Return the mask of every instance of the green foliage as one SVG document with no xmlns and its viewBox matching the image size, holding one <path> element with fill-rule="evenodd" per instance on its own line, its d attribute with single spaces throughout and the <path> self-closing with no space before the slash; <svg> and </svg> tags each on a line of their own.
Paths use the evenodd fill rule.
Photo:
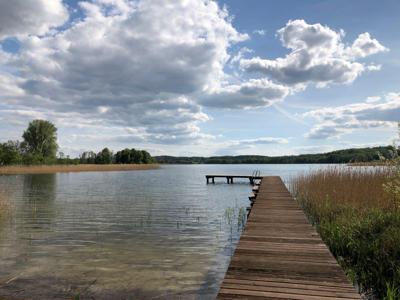
<svg viewBox="0 0 400 300">
<path fill-rule="evenodd" d="M 98 164 L 111 164 L 113 161 L 113 155 L 111 151 L 107 148 L 104 148 L 103 150 L 96 155 L 95 163 Z"/>
<path fill-rule="evenodd" d="M 394 285 L 396 284 L 393 283 L 387 283 L 386 294 L 386 296 L 382 299 L 387 300 L 396 300 L 400 299 L 400 287 Z"/>
<path fill-rule="evenodd" d="M 32 156 L 29 160 L 35 159 L 39 159 L 39 162 L 42 163 L 47 159 L 55 159 L 58 147 L 57 140 L 57 128 L 51 122 L 44 120 L 34 120 L 28 124 L 28 128 L 24 132 L 22 136 L 24 140 L 24 147 L 26 148 L 26 152 Z"/>
<path fill-rule="evenodd" d="M 57 158 L 56 163 L 56 164 L 61 165 L 78 165 L 80 163 L 80 159 L 78 158 L 71 158 L 67 155 L 66 157 L 61 151 L 59 154 L 59 158 Z"/>
<path fill-rule="evenodd" d="M 45 164 L 45 159 L 42 154 L 38 153 L 25 153 L 25 154 L 23 157 L 23 164 L 28 165 L 34 165 Z"/>
<path fill-rule="evenodd" d="M 145 150 L 126 149 L 119 151 L 114 155 L 108 148 L 105 148 L 97 154 L 92 151 L 87 151 L 82 153 L 79 158 L 71 158 L 60 152 L 57 159 L 56 154 L 58 148 L 57 141 L 57 128 L 51 122 L 43 120 L 32 120 L 23 134 L 24 141 L 20 143 L 17 141 L 9 141 L 5 143 L 0 143 L 0 166 L 7 165 L 23 164 L 28 165 L 51 164 L 106 164 L 116 163 L 123 164 L 147 164 L 155 162 L 154 158 Z"/>
<path fill-rule="evenodd" d="M 84 152 L 80 155 L 79 162 L 82 164 L 94 164 L 96 160 L 96 153 L 92 151 L 86 151 L 88 152 Z"/>
<path fill-rule="evenodd" d="M 126 149 L 117 152 L 114 157 L 115 163 L 126 164 L 144 164 L 153 163 L 154 161 L 150 154 L 146 151 L 144 150 Z"/>
<path fill-rule="evenodd" d="M 18 141 L 8 141 L 8 142 L 0 144 L 0 165 L 4 165 L 19 164 L 22 162 L 22 157 L 20 151 L 20 145 Z"/>
<path fill-rule="evenodd" d="M 363 148 L 357 149 L 348 149 L 319 154 L 306 154 L 294 156 L 282 156 L 274 157 L 255 155 L 225 156 L 207 157 L 184 157 L 162 156 L 154 157 L 158 163 L 169 164 L 286 164 L 309 163 L 340 163 L 363 162 L 377 161 L 381 159 L 392 159 L 398 151 L 392 146 L 388 146 L 386 147 Z"/>
<path fill-rule="evenodd" d="M 141 152 L 142 163 L 147 164 L 151 163 L 153 162 L 153 158 L 151 156 L 147 151 L 143 150 Z"/>
<path fill-rule="evenodd" d="M 115 161 L 116 163 L 127 164 L 132 163 L 133 159 L 132 154 L 133 154 L 132 152 L 136 150 L 132 149 L 132 151 L 129 149 L 123 149 L 125 150 L 118 151 L 115 155 Z"/>
<path fill-rule="evenodd" d="M 388 281 L 400 286 L 400 275 L 399 271 L 400 263 L 400 220 L 400 214 L 395 212 L 376 210 L 370 210 L 361 214 L 348 207 L 343 209 L 341 213 L 331 214 L 327 217 L 323 216 L 319 216 L 318 229 L 323 239 L 329 247 L 332 253 L 346 270 L 351 273 L 353 278 L 359 285 L 362 290 L 367 293 L 372 292 L 380 298 L 386 295 Z"/>
</svg>

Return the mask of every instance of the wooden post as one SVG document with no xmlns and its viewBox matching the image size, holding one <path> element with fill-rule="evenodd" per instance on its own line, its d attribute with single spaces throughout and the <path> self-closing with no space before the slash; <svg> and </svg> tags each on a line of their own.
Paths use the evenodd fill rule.
<svg viewBox="0 0 400 300">
<path fill-rule="evenodd" d="M 254 184 L 254 180 L 253 177 L 249 177 L 250 183 L 252 186 Z"/>
<path fill-rule="evenodd" d="M 207 175 L 206 178 L 207 184 L 209 184 L 209 177 Z"/>
<path fill-rule="evenodd" d="M 215 179 L 216 178 L 212 177 L 212 183 L 215 184 Z"/>
</svg>

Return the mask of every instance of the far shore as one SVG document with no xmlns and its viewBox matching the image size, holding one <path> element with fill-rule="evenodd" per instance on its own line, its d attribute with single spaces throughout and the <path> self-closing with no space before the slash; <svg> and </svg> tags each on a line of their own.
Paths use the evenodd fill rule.
<svg viewBox="0 0 400 300">
<path fill-rule="evenodd" d="M 79 164 L 77 165 L 43 165 L 21 166 L 6 166 L 0 167 L 0 175 L 13 174 L 44 174 L 49 173 L 72 172 L 93 172 L 116 171 L 121 171 L 144 170 L 155 169 L 159 168 L 159 164 Z"/>
</svg>

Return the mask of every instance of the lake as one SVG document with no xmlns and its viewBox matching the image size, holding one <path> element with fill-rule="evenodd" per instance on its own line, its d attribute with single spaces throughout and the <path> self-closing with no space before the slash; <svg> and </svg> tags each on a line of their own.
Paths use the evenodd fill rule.
<svg viewBox="0 0 400 300">
<path fill-rule="evenodd" d="M 291 176 L 327 166 L 315 165 L 168 165 L 155 170 L 120 172 L 98 172 L 0 176 L 0 192 L 10 199 L 11 207 L 9 216 L 0 222 L 0 296 L 9 299 L 168 299 L 214 299 L 224 275 L 246 220 L 246 208 L 249 204 L 248 196 L 252 190 L 247 180 L 237 181 L 232 185 L 227 185 L 224 178 L 216 179 L 216 184 L 206 184 L 205 174 L 237 174 L 250 175 L 254 169 L 259 169 L 262 175 L 279 175 L 288 183 Z"/>
</svg>

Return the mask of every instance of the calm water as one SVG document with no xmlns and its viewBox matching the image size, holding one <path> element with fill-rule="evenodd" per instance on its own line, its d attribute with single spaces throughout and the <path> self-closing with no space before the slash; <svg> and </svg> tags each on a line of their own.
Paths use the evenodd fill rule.
<svg viewBox="0 0 400 300">
<path fill-rule="evenodd" d="M 191 166 L 164 166 L 157 170 L 121 172 L 60 173 L 56 174 L 0 176 L 0 191 L 11 200 L 10 214 L 0 225 L 0 297 L 15 299 L 93 299 L 214 299 L 245 222 L 245 208 L 249 205 L 248 198 L 251 188 L 247 181 L 231 185 L 224 184 L 224 179 L 217 180 L 217 184 L 206 185 L 204 175 L 213 173 L 250 175 L 255 168 L 260 169 L 263 175 L 278 175 L 287 180 L 296 173 L 322 167 L 317 165 L 195 165 Z"/>
</svg>

